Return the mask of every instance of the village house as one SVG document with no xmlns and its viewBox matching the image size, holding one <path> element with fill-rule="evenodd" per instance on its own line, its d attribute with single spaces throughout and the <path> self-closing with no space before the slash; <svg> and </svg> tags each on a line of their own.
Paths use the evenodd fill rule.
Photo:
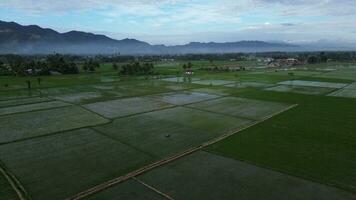
<svg viewBox="0 0 356 200">
<path fill-rule="evenodd" d="M 267 63 L 268 67 L 274 68 L 279 67 L 288 67 L 300 65 L 304 64 L 306 63 L 295 58 L 288 58 L 286 59 L 275 59 L 271 61 L 268 64 Z"/>
</svg>

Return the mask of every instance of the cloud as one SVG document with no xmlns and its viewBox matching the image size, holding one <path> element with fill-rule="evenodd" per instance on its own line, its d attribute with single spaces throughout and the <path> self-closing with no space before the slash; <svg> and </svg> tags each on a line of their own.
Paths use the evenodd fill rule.
<svg viewBox="0 0 356 200">
<path fill-rule="evenodd" d="M 225 18 L 237 16 L 236 15 L 260 9 L 265 9 L 265 12 L 272 11 L 277 15 L 292 16 L 309 15 L 313 16 L 324 15 L 338 16 L 343 15 L 355 15 L 356 0 L 320 0 L 316 1 L 308 0 L 73 0 L 69 1 L 47 0 L 7 0 L 5 1 L 0 1 L 0 7 L 14 9 L 29 13 L 43 14 L 44 13 L 56 13 L 97 10 L 111 10 L 111 15 L 127 14 L 145 16 L 159 16 L 171 11 L 174 15 L 174 7 L 179 8 L 181 7 L 186 8 L 186 11 L 197 13 L 203 19 L 216 17 L 220 19 L 223 14 Z M 183 12 L 184 15 L 189 12 Z"/>
<path fill-rule="evenodd" d="M 130 8 L 151 7 L 155 7 L 164 5 L 169 4 L 174 4 L 187 1 L 185 0 L 129 0 L 131 1 L 125 0 L 73 0 L 69 1 L 47 0 L 12 0 L 10 1 L 1 1 L 0 6 L 3 7 L 21 10 L 29 12 L 34 12 L 38 13 L 47 12 L 57 12 L 78 11 L 98 9 L 101 9 L 109 7 L 125 7 Z"/>
<path fill-rule="evenodd" d="M 356 15 L 355 9 L 356 7 L 356 0 L 319 0 L 315 1 L 311 0 L 253 0 L 257 5 L 268 7 L 273 6 L 279 8 L 279 12 L 284 15 L 296 16 L 301 15 L 327 15 L 331 16 L 350 15 Z"/>
<path fill-rule="evenodd" d="M 126 37 L 143 36 L 155 42 L 167 38 L 175 44 L 174 37 L 181 41 L 203 39 L 217 41 L 220 36 L 225 40 L 258 39 L 309 40 L 321 39 L 324 37 L 343 38 L 356 40 L 355 32 L 356 26 L 356 0 L 244 0 L 73 0 L 69 1 L 49 0 L 0 0 L 0 11 L 9 10 L 20 11 L 22 18 L 24 23 L 41 24 L 41 20 L 49 19 L 41 25 L 59 27 L 65 29 L 71 24 L 78 30 L 111 32 L 115 35 L 122 35 L 114 33 L 125 33 Z M 40 17 L 30 18 L 34 14 Z M 58 13 L 61 17 L 52 17 Z M 147 32 L 150 36 L 146 37 Z"/>
<path fill-rule="evenodd" d="M 289 27 L 293 26 L 297 26 L 297 24 L 293 23 L 281 23 L 280 25 Z"/>
</svg>

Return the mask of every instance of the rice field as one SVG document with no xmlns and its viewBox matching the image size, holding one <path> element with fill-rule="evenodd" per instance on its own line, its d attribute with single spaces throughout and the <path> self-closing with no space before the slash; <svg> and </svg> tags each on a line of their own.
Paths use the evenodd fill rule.
<svg viewBox="0 0 356 200">
<path fill-rule="evenodd" d="M 347 80 L 351 80 L 356 81 L 356 71 L 352 69 L 340 69 L 338 70 L 326 73 L 321 74 L 316 76 L 316 77 L 327 78 L 343 79 Z"/>
<path fill-rule="evenodd" d="M 86 198 L 83 199 L 88 200 L 95 200 L 106 199 L 110 199 L 114 197 L 118 200 L 136 200 L 140 199 L 153 200 L 166 200 L 166 198 L 145 186 L 140 183 L 132 179 L 123 183 L 112 187 L 108 189 L 101 192 L 95 194 Z"/>
<path fill-rule="evenodd" d="M 35 98 L 26 98 L 20 99 L 8 100 L 0 101 L 0 108 L 8 108 L 8 107 L 21 105 L 28 104 L 32 104 L 44 102 L 49 101 L 51 100 L 47 98 L 43 98 L 37 97 Z"/>
<path fill-rule="evenodd" d="M 0 108 L 0 116 L 3 115 L 7 115 L 11 114 L 27 112 L 41 110 L 45 110 L 53 108 L 57 108 L 61 107 L 70 106 L 71 104 L 66 103 L 59 101 L 50 101 L 48 102 L 38 103 L 22 105 L 17 106 Z"/>
<path fill-rule="evenodd" d="M 59 100 L 72 103 L 80 103 L 86 100 L 94 99 L 102 97 L 101 96 L 101 94 L 97 92 L 85 92 L 81 93 L 67 94 L 65 95 L 55 96 L 52 98 Z"/>
<path fill-rule="evenodd" d="M 297 93 L 301 94 L 312 95 L 324 95 L 333 91 L 335 89 L 330 88 L 316 87 L 298 86 L 290 85 L 278 85 L 276 86 L 270 87 L 265 89 L 266 91 L 285 92 Z"/>
<path fill-rule="evenodd" d="M 2 173 L 0 173 L 0 191 L 1 199 L 8 200 L 18 200 L 18 197 L 16 193 L 8 181 Z"/>
<path fill-rule="evenodd" d="M 353 83 L 339 90 L 335 91 L 334 92 L 329 94 L 328 96 L 340 97 L 351 98 L 356 98 L 356 83 Z"/>
<path fill-rule="evenodd" d="M 250 87 L 255 88 L 262 88 L 272 86 L 273 84 L 264 83 L 258 82 L 236 82 L 236 83 L 225 85 L 223 86 L 234 88 L 246 88 Z"/>
<path fill-rule="evenodd" d="M 229 89 L 221 88 L 199 88 L 195 89 L 191 89 L 190 91 L 194 93 L 194 92 L 199 93 L 214 94 L 214 95 L 223 96 L 229 96 L 230 94 L 228 90 Z"/>
<path fill-rule="evenodd" d="M 14 187 L 0 172 L 0 199 L 19 200 L 13 188 L 20 188 L 26 195 L 24 200 L 63 200 L 89 190 L 100 188 L 96 193 L 79 199 L 99 199 L 230 199 L 313 200 L 356 199 L 355 129 L 356 84 L 352 82 L 355 69 L 335 67 L 335 71 L 307 67 L 291 70 L 249 69 L 235 73 L 197 71 L 190 77 L 173 77 L 182 72 L 179 63 L 165 69 L 166 65 L 162 65 L 155 76 L 120 77 L 109 69 L 105 69 L 105 74 L 98 73 L 67 76 L 45 77 L 42 85 L 34 84 L 33 90 L 26 90 L 23 77 L 15 77 L 11 81 L 7 76 L 0 83 L 10 82 L 9 89 L 0 88 L 0 170 L 13 175 Z M 197 62 L 195 67 L 209 65 L 208 61 Z M 107 185 L 122 179 L 120 184 Z"/>
<path fill-rule="evenodd" d="M 41 97 L 40 93 L 38 91 L 20 90 L 14 90 L 16 91 L 9 90 L 1 91 L 0 89 L 0 101 L 15 100 L 19 99 L 32 98 Z"/>
<path fill-rule="evenodd" d="M 309 199 L 330 200 L 339 199 L 348 200 L 355 199 L 356 195 L 354 194 L 320 184 L 258 167 L 239 161 L 205 152 L 198 152 L 160 168 L 158 168 L 138 177 L 138 179 L 170 196 L 174 199 L 209 199 L 213 200 L 220 199 L 227 199 L 258 200 L 262 199 L 267 200 L 283 200 L 288 199 L 292 200 Z"/>
<path fill-rule="evenodd" d="M 212 99 L 221 97 L 219 95 L 213 94 L 204 93 L 194 92 L 184 91 L 186 92 L 180 92 L 172 93 L 162 94 L 151 96 L 154 99 L 158 99 L 156 100 L 160 101 L 175 105 L 184 105 Z"/>
<path fill-rule="evenodd" d="M 286 104 L 271 102 L 240 98 L 232 97 L 227 97 L 218 99 L 189 105 L 189 107 L 227 115 L 256 120 L 262 120 L 289 107 L 291 105 Z"/>
<path fill-rule="evenodd" d="M 353 84 L 349 84 L 346 88 L 345 86 L 345 89 L 351 89 L 356 90 L 356 83 L 351 83 Z"/>
<path fill-rule="evenodd" d="M 165 81 L 177 83 L 192 83 L 193 81 L 197 81 L 200 79 L 198 78 L 181 77 L 172 77 L 170 78 L 165 78 L 161 80 L 164 81 Z"/>
<path fill-rule="evenodd" d="M 96 85 L 92 86 L 93 88 L 101 90 L 113 90 L 114 88 L 114 86 L 110 85 Z"/>
<path fill-rule="evenodd" d="M 315 76 L 323 73 L 323 71 L 319 70 L 313 70 L 307 71 L 309 70 L 305 70 L 291 69 L 293 70 L 287 69 L 283 70 L 283 69 L 281 70 L 269 71 L 269 74 L 273 75 L 286 76 Z"/>
<path fill-rule="evenodd" d="M 121 118 L 113 121 L 113 123 L 107 125 L 96 127 L 95 129 L 125 144 L 127 144 L 143 152 L 146 152 L 157 157 L 163 158 L 174 155 L 187 149 L 195 147 L 212 139 L 232 131 L 236 131 L 252 123 L 252 121 L 218 114 L 180 107 L 173 108 L 147 113 L 126 118 Z"/>
<path fill-rule="evenodd" d="M 339 98 L 315 95 L 305 95 L 290 93 L 273 93 L 266 91 L 251 91 L 239 94 L 245 98 L 252 98 L 267 101 L 283 101 L 299 105 L 275 117 L 232 136 L 230 138 L 209 147 L 209 151 L 236 159 L 250 162 L 257 165 L 290 174 L 307 179 L 314 180 L 321 183 L 335 186 L 342 189 L 354 192 L 356 184 L 356 170 L 355 172 L 356 164 L 352 158 L 356 156 L 354 144 L 356 140 L 355 133 L 356 127 L 354 123 L 355 119 L 356 100 L 347 98 Z"/>
<path fill-rule="evenodd" d="M 194 84 L 204 85 L 211 86 L 218 86 L 230 84 L 234 83 L 234 81 L 222 80 L 200 80 L 196 81 L 193 81 Z"/>
<path fill-rule="evenodd" d="M 309 81 L 297 80 L 294 80 L 290 81 L 284 81 L 277 84 L 283 85 L 300 86 L 311 87 L 315 87 L 328 88 L 339 89 L 347 86 L 347 84 L 341 83 L 322 82 L 318 81 Z"/>
<path fill-rule="evenodd" d="M 0 134 L 0 143 L 6 143 L 44 135 L 72 129 L 101 124 L 107 123 L 109 121 L 101 117 L 79 107 L 73 106 L 68 107 L 56 108 L 55 109 L 31 112 L 17 114 L 5 116 L 0 116 L 1 127 Z"/>
<path fill-rule="evenodd" d="M 92 92 L 94 90 L 90 87 L 89 87 L 82 85 L 75 85 L 71 87 L 55 87 L 39 89 L 38 90 L 42 95 L 49 96 L 64 96 L 72 94 L 88 92 Z"/>
<path fill-rule="evenodd" d="M 90 104 L 84 105 L 84 107 L 90 110 L 108 118 L 116 118 L 141 113 L 157 110 L 169 107 L 173 106 L 172 105 L 162 102 L 153 100 L 148 98 L 138 97 L 133 97 L 135 98 L 130 98 L 101 102 Z"/>
<path fill-rule="evenodd" d="M 1 159 L 7 169 L 14 173 L 19 180 L 27 190 L 32 199 L 45 200 L 62 200 L 91 187 L 98 184 L 129 172 L 139 166 L 146 164 L 151 161 L 151 157 L 128 146 L 106 137 L 89 129 L 83 129 L 75 131 L 68 132 L 61 134 L 48 136 L 0 146 L 0 151 Z"/>
<path fill-rule="evenodd" d="M 341 89 L 334 92 L 328 95 L 329 96 L 339 97 L 352 98 L 356 98 L 356 89 L 351 89 L 343 88 L 345 89 Z"/>
</svg>

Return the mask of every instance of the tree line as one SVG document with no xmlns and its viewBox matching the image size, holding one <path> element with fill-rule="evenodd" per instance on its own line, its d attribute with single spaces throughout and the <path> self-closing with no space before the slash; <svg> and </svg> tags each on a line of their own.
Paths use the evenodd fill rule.
<svg viewBox="0 0 356 200">
<path fill-rule="evenodd" d="M 154 73 L 154 67 L 153 63 L 147 62 L 142 63 L 138 62 L 133 62 L 135 63 L 125 64 L 121 66 L 120 67 L 117 63 L 113 63 L 113 69 L 118 70 L 119 74 L 122 75 L 150 75 Z"/>
<path fill-rule="evenodd" d="M 10 55 L 1 58 L 0 63 L 0 75 L 14 75 L 18 76 L 33 75 L 49 75 L 54 72 L 64 74 L 75 74 L 79 73 L 79 69 L 76 63 L 72 61 L 67 60 L 65 57 L 58 54 L 50 55 L 44 58 L 39 58 L 29 57 L 14 55 Z"/>
<path fill-rule="evenodd" d="M 304 61 L 309 64 L 324 63 L 329 61 L 350 62 L 355 62 L 356 60 L 356 52 L 272 52 L 266 53 L 258 53 L 257 52 L 256 57 L 266 58 L 267 57 L 275 59 L 282 59 L 293 58 L 297 59 L 301 61 Z"/>
</svg>

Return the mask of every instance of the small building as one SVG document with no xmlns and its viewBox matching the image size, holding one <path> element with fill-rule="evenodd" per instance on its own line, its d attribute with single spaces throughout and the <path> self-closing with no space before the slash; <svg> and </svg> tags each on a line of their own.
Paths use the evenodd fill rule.
<svg viewBox="0 0 356 200">
<path fill-rule="evenodd" d="M 286 59 L 278 59 L 272 60 L 272 61 L 268 63 L 268 67 L 274 68 L 281 67 L 288 67 L 300 65 L 304 64 L 305 63 L 295 58 L 288 58 Z"/>
<path fill-rule="evenodd" d="M 187 69 L 185 72 L 186 75 L 193 75 L 194 73 L 192 69 Z"/>
</svg>

